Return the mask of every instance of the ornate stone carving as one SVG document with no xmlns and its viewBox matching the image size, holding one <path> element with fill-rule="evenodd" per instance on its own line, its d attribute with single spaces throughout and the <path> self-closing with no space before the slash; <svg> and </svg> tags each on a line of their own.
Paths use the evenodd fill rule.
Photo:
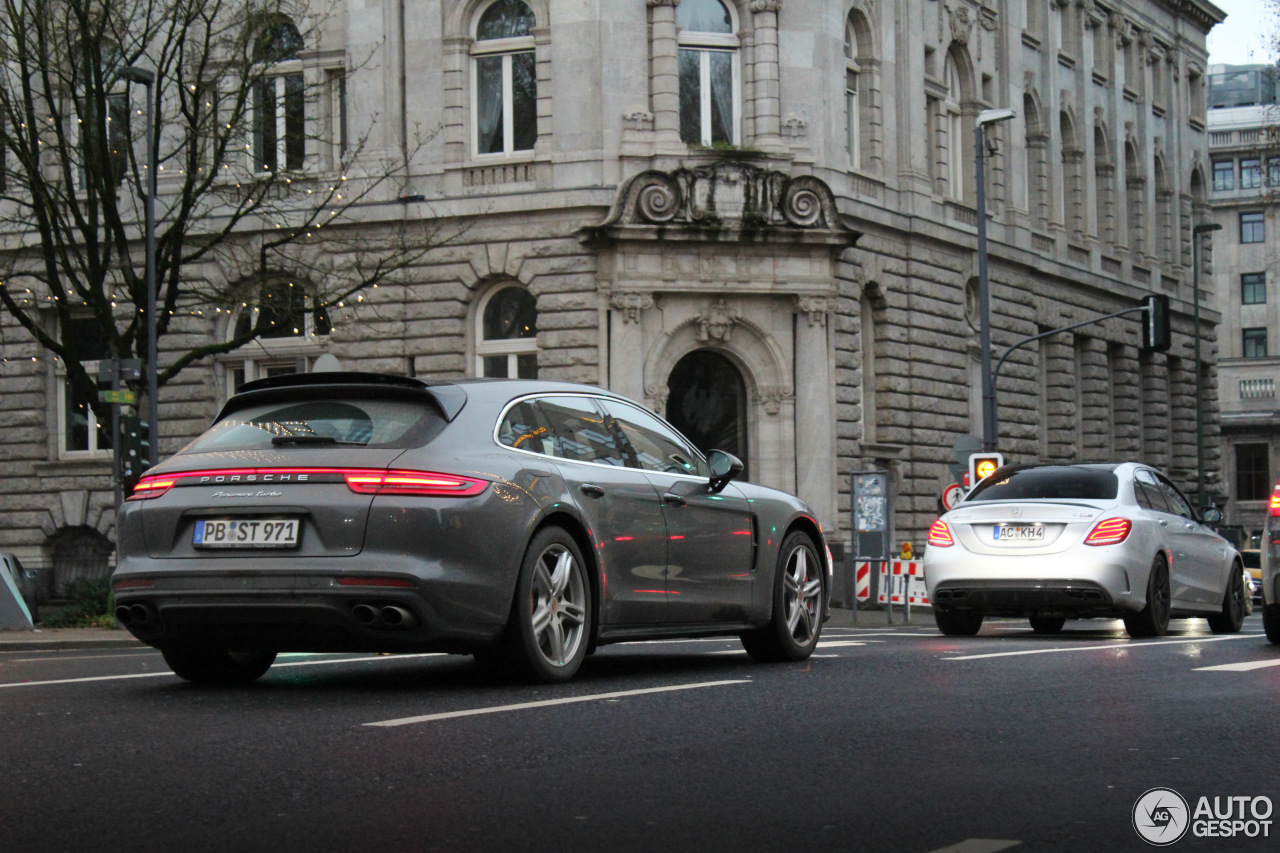
<svg viewBox="0 0 1280 853">
<path fill-rule="evenodd" d="M 640 224 L 660 225 L 681 224 L 690 226 L 759 228 L 769 226 L 842 230 L 831 190 L 821 179 L 806 175 L 792 177 L 780 171 L 765 169 L 743 160 L 726 159 L 692 169 L 683 168 L 670 172 L 651 170 L 640 173 L 625 184 L 604 226 Z"/>
<path fill-rule="evenodd" d="M 973 21 L 969 7 L 965 5 L 959 5 L 951 11 L 950 20 L 950 25 L 952 40 L 958 44 L 965 45 L 969 44 L 970 33 Z"/>
<path fill-rule="evenodd" d="M 679 5 L 680 0 L 647 0 L 648 7 L 663 6 L 670 6 L 674 7 Z"/>
<path fill-rule="evenodd" d="M 653 307 L 655 301 L 651 295 L 633 292 L 613 293 L 610 302 L 611 307 L 621 313 L 624 323 L 639 323 L 641 312 Z"/>
<path fill-rule="evenodd" d="M 806 297 L 802 296 L 796 298 L 797 307 L 802 312 L 807 314 L 810 326 L 822 326 L 826 325 L 827 315 L 836 308 L 834 299 L 826 297 Z"/>
<path fill-rule="evenodd" d="M 798 139 L 807 135 L 807 121 L 794 115 L 789 115 L 787 119 L 782 123 L 782 135 L 789 138 Z"/>
<path fill-rule="evenodd" d="M 758 401 L 768 415 L 778 415 L 784 401 L 793 399 L 794 393 L 792 387 L 785 386 L 761 386 L 757 392 Z"/>
<path fill-rule="evenodd" d="M 653 412 L 664 413 L 666 410 L 666 406 L 669 394 L 669 388 L 665 385 L 646 385 L 645 390 L 646 400 L 646 404 Z"/>
<path fill-rule="evenodd" d="M 704 343 L 712 341 L 723 343 L 729 343 L 733 325 L 738 321 L 729 310 L 725 299 L 719 299 L 714 303 L 696 319 L 699 341 Z"/>
<path fill-rule="evenodd" d="M 752 0 L 751 5 L 752 11 L 757 13 L 762 12 L 780 12 L 783 4 L 781 0 Z"/>
<path fill-rule="evenodd" d="M 984 5 L 978 10 L 979 22 L 983 29 L 989 32 L 993 32 L 997 30 L 999 23 L 999 15 L 998 10 L 990 6 Z"/>
<path fill-rule="evenodd" d="M 647 131 L 652 131 L 654 127 L 654 122 L 655 118 L 653 113 L 642 109 L 636 109 L 624 113 L 623 117 L 626 129 L 630 130 Z"/>
</svg>

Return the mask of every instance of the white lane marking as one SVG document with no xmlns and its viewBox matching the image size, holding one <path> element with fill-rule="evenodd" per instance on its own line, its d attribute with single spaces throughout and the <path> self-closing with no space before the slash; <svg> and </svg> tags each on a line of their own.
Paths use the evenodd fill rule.
<svg viewBox="0 0 1280 853">
<path fill-rule="evenodd" d="M 840 640 L 826 641 L 820 640 L 817 645 L 817 648 L 821 649 L 850 646 L 863 646 L 867 644 L 861 641 L 845 640 Z"/>
<path fill-rule="evenodd" d="M 1280 666 L 1280 659 L 1273 659 L 1269 660 L 1244 662 L 1196 668 L 1195 671 L 1221 671 L 1244 672 L 1275 666 Z"/>
<path fill-rule="evenodd" d="M 1021 841 L 990 839 L 968 839 L 957 844 L 931 851 L 931 853 L 994 853 L 1020 845 Z"/>
<path fill-rule="evenodd" d="M 0 689 L 20 687 L 27 687 L 94 682 L 165 676 L 177 677 L 171 672 L 141 673 L 28 682 L 17 682 L 0 684 Z M 427 657 L 445 656 L 444 653 L 423 653 L 382 656 L 287 662 L 273 664 L 272 669 L 356 662 L 376 662 Z"/>
<path fill-rule="evenodd" d="M 576 703 L 614 699 L 625 697 L 739 684 L 751 684 L 751 680 L 724 680 L 718 681 L 697 683 L 578 696 L 539 701 L 432 714 L 367 723 L 362 725 L 378 727 L 392 727 L 462 717 L 531 709 Z"/>
<path fill-rule="evenodd" d="M 57 653 L 58 656 L 39 658 L 32 658 L 16 659 L 6 662 L 11 663 L 36 662 L 72 662 L 97 659 L 120 658 L 135 658 L 147 654 L 158 654 L 158 650 L 150 649 L 142 651 L 124 654 L 77 656 L 67 656 L 62 652 Z"/>
<path fill-rule="evenodd" d="M 1253 633 L 1224 636 L 1204 636 L 1191 639 L 1186 639 L 1150 642 L 1130 642 L 1091 646 L 1082 646 L 1046 649 L 1036 649 L 951 657 L 946 660 L 970 660 L 1016 656 L 1068 652 L 1091 651 L 1117 649 L 1210 642 L 1240 639 L 1255 639 L 1260 635 Z"/>
</svg>

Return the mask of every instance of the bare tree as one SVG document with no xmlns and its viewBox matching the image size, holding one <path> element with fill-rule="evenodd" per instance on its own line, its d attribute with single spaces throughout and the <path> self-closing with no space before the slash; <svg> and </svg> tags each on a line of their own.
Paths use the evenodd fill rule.
<svg viewBox="0 0 1280 853">
<path fill-rule="evenodd" d="M 124 78 L 132 66 L 154 72 L 157 228 L 158 337 L 180 330 L 183 312 L 262 305 L 225 340 L 204 340 L 177 352 L 158 376 L 162 385 L 198 359 L 238 348 L 305 310 L 320 312 L 380 283 L 390 282 L 443 240 L 440 223 L 422 216 L 386 216 L 375 203 L 395 203 L 410 159 L 424 141 L 420 133 L 372 153 L 371 126 L 349 137 L 341 104 L 348 78 L 375 64 L 376 55 L 321 64 L 323 39 L 334 10 L 290 0 L 0 0 L 0 302 L 45 349 L 61 358 L 78 396 L 92 400 L 101 422 L 107 410 L 97 403 L 96 378 L 83 369 L 87 344 L 77 335 L 59 334 L 75 318 L 89 317 L 111 355 L 148 359 L 143 221 L 148 166 L 143 93 Z M 306 303 L 272 300 L 271 286 L 286 276 L 311 281 Z M 199 273 L 210 268 L 235 271 L 236 280 Z"/>
</svg>

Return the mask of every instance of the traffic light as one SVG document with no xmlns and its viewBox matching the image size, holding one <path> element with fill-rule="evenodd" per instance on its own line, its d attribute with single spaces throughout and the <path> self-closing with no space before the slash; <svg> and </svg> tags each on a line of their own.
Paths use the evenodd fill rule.
<svg viewBox="0 0 1280 853">
<path fill-rule="evenodd" d="M 1003 455 L 997 452 L 972 453 L 969 457 L 969 482 L 971 487 L 975 486 L 982 480 L 1004 464 Z"/>
<path fill-rule="evenodd" d="M 1153 295 L 1143 298 L 1144 310 L 1142 326 L 1142 340 L 1141 349 L 1145 351 L 1167 351 L 1171 345 L 1169 297 L 1165 295 Z"/>
<path fill-rule="evenodd" d="M 139 480 L 146 468 L 150 467 L 150 445 L 149 424 L 138 416 L 130 415 L 121 415 L 120 420 L 122 439 L 120 445 L 122 482 L 130 488 Z"/>
</svg>

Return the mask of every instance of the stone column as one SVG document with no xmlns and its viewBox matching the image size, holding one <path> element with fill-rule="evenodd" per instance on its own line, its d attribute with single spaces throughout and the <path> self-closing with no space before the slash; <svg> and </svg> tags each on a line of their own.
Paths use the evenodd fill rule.
<svg viewBox="0 0 1280 853">
<path fill-rule="evenodd" d="M 811 505 L 826 530 L 835 530 L 835 461 L 833 403 L 833 383 L 827 333 L 829 316 L 834 307 L 834 300 L 827 297 L 801 297 L 797 299 L 798 315 L 796 327 L 795 378 L 796 425 L 795 432 L 797 494 Z"/>
<path fill-rule="evenodd" d="M 681 0 L 648 0 L 648 5 L 651 10 L 651 93 L 654 128 L 660 142 L 680 142 L 680 112 L 678 50 L 676 16 L 676 8 Z"/>
<path fill-rule="evenodd" d="M 749 143 L 764 150 L 785 150 L 781 135 L 780 110 L 780 89 L 778 27 L 778 14 L 782 5 L 782 0 L 752 0 L 753 22 L 755 100 L 754 105 L 754 139 Z"/>
<path fill-rule="evenodd" d="M 651 295 L 633 292 L 613 293 L 610 302 L 609 386 L 611 390 L 635 400 L 644 399 L 646 395 L 643 374 L 644 355 L 642 330 L 640 320 L 642 312 L 655 304 Z"/>
</svg>

